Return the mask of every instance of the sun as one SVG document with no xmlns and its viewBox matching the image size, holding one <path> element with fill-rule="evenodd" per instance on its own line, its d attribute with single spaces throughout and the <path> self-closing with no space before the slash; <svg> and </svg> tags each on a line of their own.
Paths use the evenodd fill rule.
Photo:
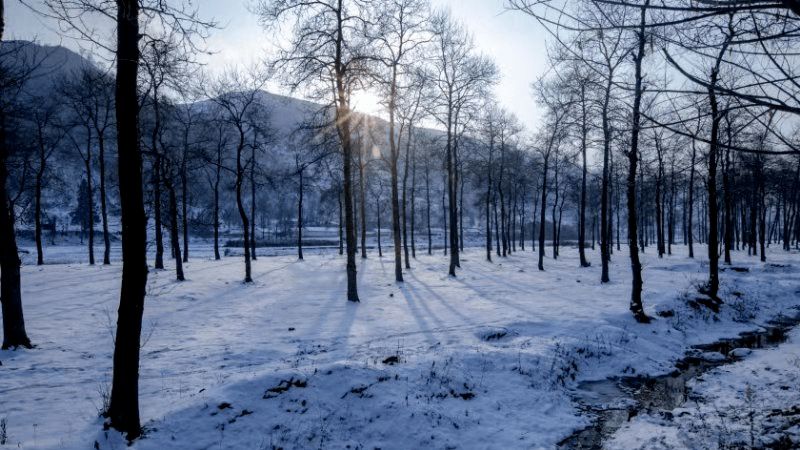
<svg viewBox="0 0 800 450">
<path fill-rule="evenodd" d="M 381 103 L 381 97 L 374 92 L 369 90 L 362 90 L 353 94 L 351 108 L 356 111 L 375 116 L 379 116 L 385 111 L 385 107 Z"/>
</svg>

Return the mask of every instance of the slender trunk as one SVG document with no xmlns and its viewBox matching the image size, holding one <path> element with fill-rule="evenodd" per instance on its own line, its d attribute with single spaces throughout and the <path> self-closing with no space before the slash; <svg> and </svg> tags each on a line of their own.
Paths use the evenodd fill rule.
<svg viewBox="0 0 800 450">
<path fill-rule="evenodd" d="M 443 232 L 443 243 L 444 255 L 447 256 L 448 246 L 448 236 L 449 238 L 448 229 L 448 212 L 446 200 L 446 192 L 443 185 L 442 194 L 442 210 Z"/>
<path fill-rule="evenodd" d="M 491 262 L 492 244 L 491 218 L 490 211 L 490 206 L 492 194 L 492 178 L 491 174 L 492 170 L 491 149 L 490 152 L 489 163 L 487 173 L 488 180 L 486 193 L 485 204 L 486 226 L 486 248 L 487 260 Z"/>
<path fill-rule="evenodd" d="M 497 200 L 497 195 L 495 195 L 493 201 L 495 231 L 496 249 L 496 253 L 498 257 L 502 256 L 501 253 L 501 242 L 500 244 L 501 239 L 500 222 L 498 215 Z"/>
<path fill-rule="evenodd" d="M 302 228 L 303 230 L 303 206 L 304 184 L 304 171 L 301 167 L 299 169 L 298 204 L 298 219 L 297 230 L 298 238 L 297 242 L 298 248 L 298 259 L 303 260 Z M 341 214 L 341 207 L 340 209 L 340 216 Z"/>
<path fill-rule="evenodd" d="M 760 213 L 759 224 L 759 234 L 760 256 L 761 263 L 766 261 L 765 249 L 766 245 L 765 243 L 766 235 L 766 213 L 767 215 L 765 200 L 766 193 L 765 190 L 765 183 L 763 174 L 759 170 L 759 181 L 758 185 L 759 195 L 759 209 Z"/>
<path fill-rule="evenodd" d="M 110 238 L 108 226 L 107 201 L 105 185 L 105 142 L 103 130 L 98 130 L 98 154 L 99 172 L 100 184 L 101 216 L 103 230 L 104 246 L 103 265 L 110 265 Z"/>
<path fill-rule="evenodd" d="M 558 258 L 558 242 L 557 229 L 556 210 L 558 205 L 560 192 L 558 182 L 559 168 L 558 163 L 558 159 L 553 167 L 554 175 L 554 189 L 553 191 L 555 195 L 554 202 L 551 210 L 552 232 L 552 236 L 553 258 L 554 260 Z"/>
<path fill-rule="evenodd" d="M 629 172 L 627 182 L 627 201 L 628 213 L 629 245 L 632 273 L 632 289 L 630 307 L 635 319 L 640 323 L 649 323 L 650 319 L 644 312 L 641 295 L 643 286 L 642 267 L 638 253 L 636 232 L 637 228 L 636 205 L 636 171 L 638 163 L 638 145 L 640 126 L 642 89 L 642 63 L 644 56 L 646 38 L 645 37 L 646 9 L 649 5 L 650 0 L 645 0 L 641 13 L 641 21 L 638 33 L 638 51 L 635 57 L 635 83 L 631 140 L 631 148 L 628 154 L 629 162 Z"/>
<path fill-rule="evenodd" d="M 429 164 L 426 164 L 425 170 L 426 176 L 426 221 L 427 225 L 428 245 L 428 255 L 432 255 L 432 240 L 431 217 L 431 210 L 430 181 Z"/>
<path fill-rule="evenodd" d="M 731 263 L 731 251 L 733 244 L 733 224 L 731 207 L 732 199 L 732 195 L 731 184 L 729 179 L 730 165 L 730 151 L 726 148 L 723 170 L 723 184 L 724 206 L 724 263 L 730 265 Z M 730 127 L 728 127 L 728 132 L 730 136 Z"/>
<path fill-rule="evenodd" d="M 509 222 L 509 230 L 511 246 L 511 251 L 516 252 L 516 233 L 517 201 L 517 197 L 516 186 L 515 186 L 513 198 L 513 204 L 511 207 L 509 212 L 511 216 Z"/>
<path fill-rule="evenodd" d="M 659 258 L 663 258 L 665 251 L 665 244 L 664 227 L 663 223 L 664 219 L 663 214 L 663 180 L 664 176 L 663 163 L 663 158 L 660 138 L 657 137 L 655 146 L 657 151 L 658 159 L 658 164 L 656 180 L 655 216 L 656 224 L 656 234 L 657 250 Z"/>
<path fill-rule="evenodd" d="M 236 200 L 238 210 L 242 224 L 245 268 L 245 275 L 244 282 L 249 283 L 253 281 L 251 275 L 250 231 L 249 222 L 244 204 L 243 191 L 242 193 L 245 176 L 245 168 L 242 162 L 242 154 L 245 143 L 245 137 L 243 128 L 239 128 L 239 141 L 236 153 Z"/>
<path fill-rule="evenodd" d="M 343 250 L 344 239 L 343 226 L 344 225 L 343 216 L 342 192 L 339 192 L 338 198 L 339 214 L 338 231 L 339 229 L 339 255 L 343 255 L 344 251 Z"/>
<path fill-rule="evenodd" d="M 696 157 L 696 141 L 692 140 L 692 149 L 690 169 L 690 175 L 688 189 L 688 203 L 687 207 L 688 211 L 687 224 L 687 235 L 689 251 L 689 258 L 694 258 L 693 238 L 694 228 L 693 220 L 694 204 L 694 181 Z"/>
<path fill-rule="evenodd" d="M 405 269 L 411 269 L 410 260 L 408 236 L 408 223 L 407 206 L 408 204 L 407 199 L 410 158 L 409 152 L 410 148 L 411 130 L 409 129 L 408 135 L 409 133 L 408 142 L 406 148 L 406 154 L 402 186 L 402 234 L 403 246 L 405 257 Z"/>
<path fill-rule="evenodd" d="M 174 186 L 171 179 L 171 174 L 165 174 L 166 185 L 169 193 L 169 198 L 170 204 L 169 208 L 170 224 L 170 234 L 173 253 L 176 265 L 176 277 L 178 281 L 184 281 L 185 279 L 183 269 L 180 244 L 179 239 L 179 233 L 177 199 Z"/>
<path fill-rule="evenodd" d="M 502 186 L 499 182 L 498 185 L 498 189 L 500 208 L 500 223 L 499 225 L 500 229 L 500 233 L 502 244 L 502 256 L 506 257 L 508 253 L 508 239 L 506 231 L 506 217 L 505 204 Z"/>
<path fill-rule="evenodd" d="M 153 169 L 152 179 L 154 190 L 154 227 L 156 246 L 155 269 L 164 269 L 163 256 L 163 242 L 161 230 L 162 226 L 161 203 L 161 188 L 160 184 L 161 174 L 161 158 L 156 149 L 156 139 L 154 136 L 153 141 L 153 150 L 156 154 L 153 163 L 152 171 Z"/>
<path fill-rule="evenodd" d="M 364 170 L 364 164 L 362 160 L 362 149 L 359 148 L 358 162 L 359 166 L 359 186 L 361 226 L 361 255 L 362 259 L 367 258 L 366 237 L 366 192 Z M 399 247 L 397 251 L 399 252 Z"/>
<path fill-rule="evenodd" d="M 251 190 L 250 194 L 251 206 L 250 222 L 251 252 L 251 260 L 257 260 L 256 249 L 257 245 L 256 240 L 256 188 L 255 178 L 256 158 L 256 147 L 254 144 L 251 150 L 250 183 Z"/>
<path fill-rule="evenodd" d="M 138 379 L 140 340 L 147 276 L 146 251 L 146 222 L 142 194 L 141 155 L 137 130 L 138 116 L 137 91 L 137 67 L 139 59 L 138 41 L 139 37 L 138 16 L 139 6 L 137 0 L 117 0 L 117 68 L 116 91 L 117 145 L 119 157 L 119 184 L 122 227 L 122 247 L 123 257 L 122 280 L 113 363 L 113 377 L 109 408 L 105 414 L 109 419 L 111 427 L 126 433 L 129 441 L 137 438 L 141 433 L 138 403 Z"/>
<path fill-rule="evenodd" d="M 586 258 L 585 251 L 586 204 L 587 198 L 587 178 L 588 174 L 587 163 L 587 143 L 588 129 L 587 124 L 588 120 L 586 106 L 585 83 L 581 83 L 581 109 L 582 113 L 581 132 L 582 177 L 581 182 L 580 215 L 579 213 L 579 232 L 578 241 L 580 264 L 581 267 L 588 267 L 590 264 Z"/>
<path fill-rule="evenodd" d="M 460 189 L 459 198 L 459 231 L 458 235 L 459 243 L 459 252 L 464 252 L 464 229 L 463 225 L 464 205 L 464 184 L 465 186 L 464 178 L 461 174 L 461 169 L 459 169 L 459 183 Z M 459 260 L 457 267 L 460 267 L 460 262 Z"/>
<path fill-rule="evenodd" d="M 380 198 L 376 198 L 376 206 L 377 228 L 377 242 L 379 257 L 382 257 L 381 230 Z"/>
<path fill-rule="evenodd" d="M 541 199 L 541 209 L 539 229 L 539 251 L 538 268 L 540 271 L 544 271 L 543 261 L 545 254 L 545 249 L 544 245 L 545 237 L 545 223 L 547 192 L 547 177 L 549 154 L 549 149 L 548 153 L 544 155 L 543 167 Z"/>
<path fill-rule="evenodd" d="M 347 249 L 347 300 L 353 302 L 360 302 L 357 290 L 356 249 L 356 236 L 355 232 L 351 166 L 352 158 L 352 148 L 350 124 L 351 122 L 349 104 L 346 99 L 344 81 L 344 69 L 341 64 L 341 52 L 342 38 L 340 33 L 337 42 L 336 83 L 336 121 L 342 146 L 344 195 L 345 201 L 345 221 Z"/>
<path fill-rule="evenodd" d="M 219 205 L 219 190 L 221 178 L 221 149 L 218 149 L 217 156 L 214 187 L 214 215 L 213 219 L 214 223 L 214 248 L 215 260 L 220 260 L 221 258 L 219 248 L 219 230 L 220 226 L 219 213 L 220 206 Z"/>
<path fill-rule="evenodd" d="M 188 219 L 188 182 L 187 178 L 188 144 L 184 146 L 184 152 L 182 156 L 180 177 L 181 175 L 181 194 L 182 216 L 181 214 L 183 237 L 183 262 L 188 262 L 189 258 L 189 242 Z M 188 143 L 188 135 L 183 138 Z M 186 132 L 188 133 L 188 126 Z"/>
<path fill-rule="evenodd" d="M 708 158 L 708 178 L 707 182 L 708 200 L 708 224 L 709 232 L 708 245 L 709 267 L 709 279 L 705 290 L 709 297 L 716 300 L 719 287 L 719 280 L 718 263 L 719 259 L 718 248 L 718 215 L 716 182 L 717 154 L 719 127 L 722 116 L 719 110 L 716 95 L 715 87 L 717 79 L 717 71 L 713 70 L 711 78 L 711 86 L 708 90 L 711 106 L 712 121 L 711 134 L 711 139 Z"/>
<path fill-rule="evenodd" d="M 41 223 L 42 207 L 41 203 L 42 197 L 42 191 L 47 161 L 44 137 L 44 126 L 40 123 L 37 128 L 39 151 L 39 167 L 36 174 L 35 195 L 35 239 L 37 251 L 37 265 L 43 265 L 42 225 Z"/>
<path fill-rule="evenodd" d="M 416 161 L 412 151 L 412 162 L 411 205 L 411 246 L 412 258 L 416 258 L 415 234 L 416 218 L 415 196 L 416 190 Z"/>
<path fill-rule="evenodd" d="M 613 71 L 611 68 L 605 88 L 602 115 L 602 122 L 604 142 L 603 153 L 603 164 L 601 194 L 600 240 L 601 258 L 601 283 L 606 283 L 610 281 L 609 275 L 610 245 L 608 238 L 609 234 L 608 223 L 609 220 L 608 203 L 609 178 L 610 179 L 609 173 L 610 167 L 609 163 L 611 139 L 611 132 L 609 118 L 609 105 L 613 80 Z"/>
<path fill-rule="evenodd" d="M 390 181 L 392 213 L 392 233 L 394 249 L 395 281 L 403 283 L 402 264 L 402 239 L 404 235 L 401 229 L 398 181 L 398 176 L 399 152 L 398 145 L 395 139 L 395 99 L 397 94 L 396 89 L 397 66 L 394 64 L 393 69 L 391 89 L 389 100 L 389 130 L 390 152 Z M 405 195 L 405 180 L 407 177 L 407 169 L 404 179 L 404 197 Z M 408 263 L 407 244 L 406 246 L 406 263 Z M 403 212 L 405 215 L 405 200 L 404 198 Z"/>
<path fill-rule="evenodd" d="M 85 220 L 88 225 L 88 244 L 89 264 L 94 266 L 95 262 L 93 249 L 94 243 L 94 206 L 91 170 L 91 150 L 89 146 L 87 146 L 87 150 L 85 162 L 85 165 L 87 177 L 87 187 L 88 207 L 86 212 L 87 216 Z"/>
<path fill-rule="evenodd" d="M 525 240 L 524 235 L 525 237 L 525 206 L 526 190 L 523 185 L 522 192 L 520 202 L 521 206 L 520 211 L 520 226 L 519 228 L 520 238 L 519 242 L 521 251 L 525 250 L 524 246 Z"/>
</svg>

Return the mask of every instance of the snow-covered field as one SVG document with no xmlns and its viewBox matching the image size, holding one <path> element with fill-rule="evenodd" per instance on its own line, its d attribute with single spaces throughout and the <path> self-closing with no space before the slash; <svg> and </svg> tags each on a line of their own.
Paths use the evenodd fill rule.
<svg viewBox="0 0 800 450">
<path fill-rule="evenodd" d="M 656 320 L 650 325 L 637 324 L 629 312 L 629 267 L 625 249 L 612 257 L 611 283 L 600 285 L 599 253 L 591 253 L 592 268 L 578 268 L 577 248 L 563 248 L 559 260 L 545 259 L 545 272 L 537 271 L 535 254 L 529 250 L 488 263 L 481 249 L 466 249 L 457 278 L 448 278 L 446 257 L 419 255 L 401 285 L 393 281 L 393 260 L 388 252 L 358 261 L 360 304 L 346 302 L 344 257 L 328 252 L 306 254 L 304 262 L 291 255 L 259 258 L 253 265 L 254 284 L 243 284 L 243 261 L 236 256 L 214 261 L 201 251 L 185 266 L 187 282 L 175 282 L 173 270 L 150 271 L 145 309 L 139 402 L 146 434 L 131 449 L 529 449 L 550 448 L 589 422 L 572 401 L 578 382 L 619 375 L 667 374 L 689 346 L 752 330 L 781 314 L 794 315 L 800 302 L 799 254 L 772 249 L 766 262 L 735 252 L 735 266 L 749 268 L 749 272 L 723 271 L 721 297 L 728 302 L 718 315 L 686 305 L 706 276 L 702 258 L 689 260 L 684 246 L 675 247 L 676 254 L 659 260 L 651 249 L 645 255 L 645 309 Z M 98 414 L 108 396 L 121 265 L 117 261 L 110 266 L 77 264 L 23 265 L 22 279 L 26 325 L 35 350 L 0 351 L 0 448 L 49 449 L 125 448 L 127 444 L 115 431 L 104 431 Z M 668 423 L 658 414 L 638 416 L 609 442 L 617 448 L 662 448 L 717 446 L 713 431 L 731 422 L 711 413 L 742 397 L 736 408 L 743 411 L 755 400 L 740 393 L 753 390 L 757 401 L 799 405 L 800 335 L 794 333 L 790 342 L 775 350 L 756 351 L 742 362 L 714 370 L 693 386 L 710 400 L 697 407 L 687 402 L 682 417 Z M 697 413 L 710 423 L 706 435 L 689 430 L 699 424 Z M 794 383 L 773 380 L 777 373 Z M 657 315 L 670 310 L 671 318 Z"/>
</svg>

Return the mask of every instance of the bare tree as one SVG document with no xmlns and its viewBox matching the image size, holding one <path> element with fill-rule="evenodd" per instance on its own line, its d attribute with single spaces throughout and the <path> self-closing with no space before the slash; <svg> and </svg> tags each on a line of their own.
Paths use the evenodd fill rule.
<svg viewBox="0 0 800 450">
<path fill-rule="evenodd" d="M 263 130 L 261 126 L 267 114 L 264 106 L 260 100 L 261 88 L 266 81 L 256 73 L 247 74 L 237 70 L 229 70 L 218 78 L 212 89 L 211 101 L 221 109 L 221 120 L 233 129 L 236 165 L 230 169 L 235 175 L 236 196 L 237 206 L 242 224 L 245 267 L 245 282 L 252 282 L 251 267 L 251 237 L 250 221 L 256 218 L 249 218 L 245 208 L 243 192 L 247 168 L 256 163 L 253 157 L 254 153 L 256 138 Z M 250 159 L 246 160 L 245 151 L 249 148 L 253 151 Z"/>
<path fill-rule="evenodd" d="M 44 7 L 48 15 L 57 17 L 67 30 L 104 48 L 114 55 L 116 66 L 115 108 L 116 112 L 120 202 L 123 235 L 122 242 L 123 261 L 122 280 L 113 363 L 113 378 L 109 409 L 103 413 L 109 420 L 108 425 L 126 434 L 129 441 L 141 436 L 138 396 L 138 381 L 140 338 L 147 278 L 146 249 L 147 240 L 142 185 L 142 159 L 138 129 L 139 113 L 137 78 L 140 60 L 139 42 L 148 29 L 140 27 L 141 16 L 157 21 L 151 25 L 158 30 L 181 29 L 185 45 L 193 45 L 192 38 L 202 34 L 209 24 L 198 20 L 195 11 L 179 7 L 171 7 L 161 1 L 118 0 L 112 3 L 92 0 L 45 0 Z M 116 29 L 116 45 L 109 45 L 94 34 L 95 29 L 86 26 L 86 16 L 93 14 L 110 21 Z"/>
<path fill-rule="evenodd" d="M 42 195 L 48 178 L 50 159 L 58 150 L 65 135 L 66 130 L 61 121 L 59 103 L 51 97 L 34 97 L 32 104 L 37 105 L 32 112 L 31 119 L 35 128 L 35 138 L 38 156 L 35 171 L 34 202 L 35 240 L 37 251 L 37 265 L 44 264 L 42 227 L 43 207 Z"/>
<path fill-rule="evenodd" d="M 398 169 L 400 154 L 400 145 L 404 129 L 408 124 L 401 120 L 396 134 L 398 102 L 414 88 L 414 71 L 411 63 L 416 60 L 421 46 L 429 40 L 424 32 L 428 13 L 427 0 L 394 0 L 387 2 L 375 2 L 371 5 L 376 8 L 373 29 L 370 33 L 375 43 L 378 65 L 374 78 L 384 96 L 389 116 L 389 154 L 386 160 L 390 173 L 390 182 L 396 281 L 402 282 L 401 216 L 398 182 Z M 410 137 L 411 130 L 406 130 Z M 405 260 L 408 266 L 408 255 Z"/>
<path fill-rule="evenodd" d="M 439 12 L 432 19 L 434 33 L 433 74 L 431 81 L 435 99 L 431 114 L 445 129 L 446 134 L 445 151 L 445 166 L 447 174 L 447 187 L 448 201 L 450 261 L 448 274 L 452 276 L 456 275 L 455 269 L 460 266 L 459 254 L 458 217 L 457 197 L 459 176 L 458 171 L 458 149 L 459 133 L 466 118 L 468 107 L 477 104 L 478 99 L 486 96 L 487 90 L 498 78 L 497 68 L 490 59 L 475 54 L 475 47 L 471 35 L 447 13 Z"/>
<path fill-rule="evenodd" d="M 82 131 L 71 131 L 68 135 L 72 141 L 84 164 L 86 172 L 90 210 L 94 212 L 94 197 L 92 169 L 95 157 L 92 151 L 96 146 L 100 189 L 101 215 L 104 238 L 104 251 L 103 264 L 110 264 L 110 237 L 108 229 L 108 213 L 106 187 L 106 143 L 114 125 L 113 113 L 114 111 L 113 80 L 100 70 L 94 67 L 84 67 L 74 79 L 67 79 L 60 87 L 61 95 L 68 103 L 76 119 L 73 128 L 82 127 Z M 89 226 L 88 235 L 89 263 L 94 265 L 94 226 L 92 220 L 88 220 Z M 83 131 L 86 135 L 80 135 Z"/>
<path fill-rule="evenodd" d="M 323 0 L 312 2 L 301 0 L 278 0 L 269 2 L 260 0 L 255 8 L 263 25 L 268 29 L 281 31 L 282 26 L 293 26 L 288 46 L 282 49 L 273 64 L 275 71 L 283 74 L 282 80 L 293 90 L 302 87 L 308 87 L 316 97 L 327 99 L 334 112 L 334 125 L 340 137 L 343 163 L 343 190 L 345 209 L 344 213 L 347 249 L 347 297 L 349 301 L 358 302 L 356 270 L 356 235 L 355 230 L 351 165 L 353 154 L 351 130 L 352 115 L 350 94 L 360 81 L 364 80 L 366 68 L 370 55 L 365 34 L 366 0 Z"/>
<path fill-rule="evenodd" d="M 3 327 L 3 339 L 2 350 L 14 347 L 33 348 L 26 332 L 22 304 L 20 272 L 21 262 L 18 255 L 14 222 L 14 208 L 8 192 L 8 166 L 10 153 L 7 137 L 11 123 L 12 112 L 16 106 L 16 100 L 33 69 L 26 60 L 21 64 L 12 65 L 14 52 L 21 52 L 20 48 L 9 48 L 2 43 L 2 34 L 0 34 L 0 301 L 2 305 Z"/>
</svg>

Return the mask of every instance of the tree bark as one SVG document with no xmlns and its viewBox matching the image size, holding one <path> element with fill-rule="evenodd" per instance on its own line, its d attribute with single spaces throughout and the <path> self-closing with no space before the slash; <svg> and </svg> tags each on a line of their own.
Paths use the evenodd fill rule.
<svg viewBox="0 0 800 450">
<path fill-rule="evenodd" d="M 629 164 L 629 171 L 627 181 L 627 203 L 628 213 L 629 247 L 632 272 L 632 285 L 630 309 L 638 323 L 650 323 L 650 318 L 644 313 L 641 295 L 643 286 L 642 267 L 638 254 L 637 239 L 636 192 L 636 173 L 638 162 L 638 150 L 641 114 L 641 102 L 643 90 L 642 85 L 642 62 L 644 58 L 645 42 L 646 10 L 651 0 L 645 0 L 644 5 L 641 10 L 641 20 L 638 32 L 638 50 L 635 56 L 635 81 L 631 139 L 631 148 L 628 154 Z"/>
<path fill-rule="evenodd" d="M 304 183 L 304 172 L 301 167 L 298 171 L 299 171 L 298 203 L 298 223 L 297 227 L 298 235 L 298 239 L 297 243 L 298 247 L 298 259 L 303 260 L 302 227 L 303 229 L 303 213 L 302 215 L 303 207 Z"/>
<path fill-rule="evenodd" d="M 219 212 L 219 191 L 221 179 L 221 172 L 222 168 L 221 163 L 221 148 L 217 148 L 217 158 L 215 171 L 214 192 L 213 220 L 214 236 L 214 248 L 215 260 L 220 260 L 221 258 L 219 247 L 219 231 L 220 227 Z"/>
<path fill-rule="evenodd" d="M 123 254 L 122 280 L 113 363 L 113 379 L 109 408 L 105 415 L 109 418 L 110 426 L 126 434 L 129 440 L 137 438 L 141 433 L 138 403 L 138 377 L 141 328 L 147 278 L 146 252 L 146 222 L 142 194 L 141 159 L 138 135 L 137 75 L 139 56 L 138 42 L 139 36 L 138 16 L 139 10 L 138 0 L 117 0 L 117 68 L 116 91 L 117 143 L 119 158 L 119 185 L 122 220 Z"/>
<path fill-rule="evenodd" d="M 543 271 L 544 269 L 543 262 L 545 254 L 545 248 L 544 244 L 545 238 L 545 222 L 547 198 L 547 177 L 549 157 L 549 150 L 548 153 L 544 156 L 542 177 L 541 208 L 539 230 L 539 249 L 538 270 Z"/>
<path fill-rule="evenodd" d="M 98 130 L 98 156 L 100 187 L 101 213 L 102 226 L 103 230 L 104 246 L 103 265 L 110 265 L 110 237 L 108 225 L 107 202 L 105 176 L 105 142 L 103 130 Z"/>
<path fill-rule="evenodd" d="M 156 140 L 154 136 L 153 141 L 153 152 L 156 153 L 153 164 L 153 173 L 152 178 L 154 189 L 154 226 L 156 246 L 155 269 L 164 269 L 163 258 L 163 242 L 161 230 L 162 226 L 161 207 L 161 191 L 160 186 L 161 158 L 156 149 Z"/>
<path fill-rule="evenodd" d="M 582 117 L 581 128 L 581 144 L 582 166 L 581 192 L 579 222 L 579 232 L 578 241 L 580 264 L 581 267 L 589 267 L 590 263 L 586 260 L 585 249 L 586 208 L 588 168 L 587 170 L 587 143 L 588 129 L 587 124 L 588 120 L 586 108 L 585 83 L 582 82 L 580 87 L 581 89 L 581 113 Z"/>
<path fill-rule="evenodd" d="M 170 227 L 170 235 L 174 258 L 176 266 L 176 279 L 179 281 L 185 281 L 179 236 L 179 224 L 177 202 L 177 196 L 175 192 L 175 188 L 171 178 L 172 174 L 170 173 L 165 176 L 165 183 L 168 190 L 170 203 L 169 207 Z"/>
<path fill-rule="evenodd" d="M 0 110 L 0 301 L 2 309 L 4 335 L 2 349 L 21 347 L 33 348 L 25 329 L 22 304 L 20 271 L 21 263 L 19 259 L 15 233 L 13 205 L 9 199 L 7 188 L 8 170 L 7 172 L 8 157 L 6 117 L 4 112 Z"/>
</svg>

